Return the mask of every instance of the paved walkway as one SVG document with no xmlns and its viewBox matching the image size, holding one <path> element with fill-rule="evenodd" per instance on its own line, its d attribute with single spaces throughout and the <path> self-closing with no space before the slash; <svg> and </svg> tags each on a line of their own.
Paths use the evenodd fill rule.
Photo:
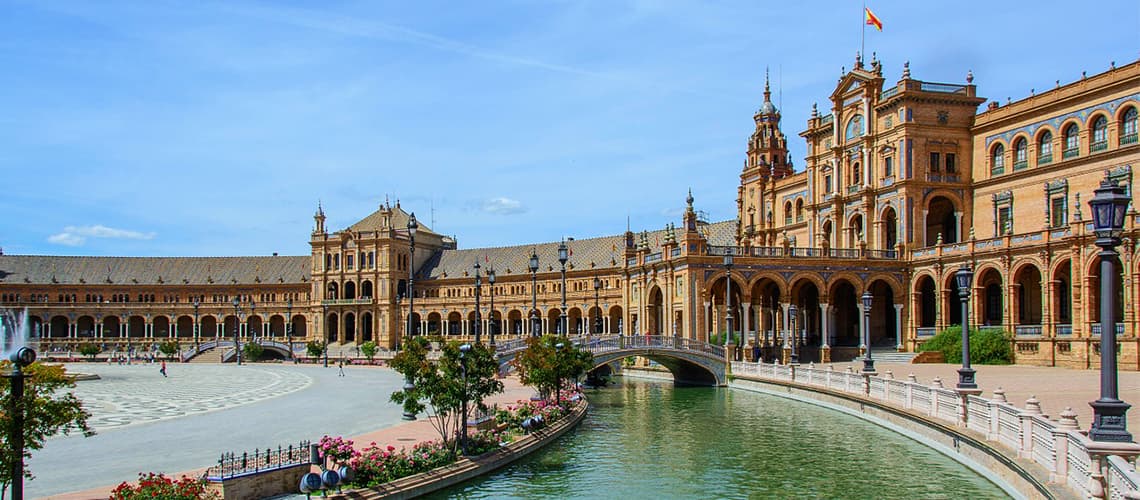
<svg viewBox="0 0 1140 500">
<path fill-rule="evenodd" d="M 1040 401 L 1044 413 L 1055 420 L 1066 407 L 1071 407 L 1077 414 L 1080 427 L 1087 430 L 1092 423 L 1092 410 L 1088 403 L 1100 397 L 1100 372 L 1096 370 L 1079 370 L 1049 367 L 976 365 L 976 382 L 983 391 L 982 397 L 993 398 L 993 389 L 1004 389 L 1007 400 L 1019 408 L 1025 408 L 1025 401 L 1033 395 Z M 934 377 L 940 377 L 945 388 L 953 388 L 957 383 L 960 365 L 940 364 L 912 364 L 876 363 L 876 368 L 882 376 L 890 369 L 896 379 L 906 380 L 908 374 L 914 374 L 920 383 L 930 385 Z M 1121 399 L 1134 406 L 1127 414 L 1127 425 L 1135 440 L 1140 440 L 1140 372 L 1134 371 L 1118 372 L 1118 394 Z M 850 366 L 857 371 L 862 369 L 862 362 L 856 363 L 834 363 L 835 370 L 843 370 Z"/>
<path fill-rule="evenodd" d="M 169 476 L 200 475 L 222 451 L 239 451 L 319 439 L 323 434 L 349 436 L 360 449 L 372 442 L 400 447 L 441 437 L 428 420 L 402 421 L 400 408 L 388 401 L 388 395 L 403 384 L 399 375 L 386 368 L 346 367 L 346 377 L 338 377 L 336 367 L 257 364 L 240 367 L 229 365 L 168 364 L 169 378 L 163 379 L 156 365 L 77 365 L 68 369 L 101 375 L 102 381 L 80 382 L 77 392 L 81 399 L 92 402 L 93 421 L 102 423 L 99 435 L 86 439 L 76 436 L 52 439 L 44 449 L 35 453 L 29 467 L 38 478 L 24 485 L 28 498 L 44 497 L 58 500 L 105 499 L 119 482 L 136 480 L 138 472 L 163 472 Z M 488 403 L 510 403 L 529 397 L 534 391 L 518 383 L 517 378 L 507 378 L 504 393 L 489 399 Z M 148 411 L 141 401 L 153 402 L 158 405 Z M 139 418 L 142 422 L 125 422 L 130 418 Z M 225 397 L 226 391 L 233 391 L 234 397 Z M 272 393 L 274 397 L 262 397 L 263 393 Z"/>
</svg>

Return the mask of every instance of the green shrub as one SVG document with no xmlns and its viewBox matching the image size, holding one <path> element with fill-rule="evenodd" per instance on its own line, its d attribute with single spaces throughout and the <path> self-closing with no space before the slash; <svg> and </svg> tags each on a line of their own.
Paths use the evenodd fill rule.
<svg viewBox="0 0 1140 500">
<path fill-rule="evenodd" d="M 715 345 L 724 345 L 726 336 L 724 332 L 719 333 L 715 333 L 710 335 L 709 343 Z M 738 346 L 742 345 L 741 340 L 739 333 L 733 331 L 732 338 L 732 342 Z"/>
<path fill-rule="evenodd" d="M 1013 360 L 1013 354 L 1010 343 L 1011 335 L 1001 330 L 988 328 L 983 330 L 970 329 L 970 350 L 971 364 L 992 365 L 1011 364 Z M 938 351 L 942 353 L 946 363 L 954 364 L 962 362 L 961 326 L 955 325 L 947 328 L 922 344 L 918 348 L 919 352 L 932 351 Z"/>
<path fill-rule="evenodd" d="M 79 351 L 82 355 L 92 359 L 101 352 L 101 348 L 98 345 L 90 343 L 80 345 Z"/>
<path fill-rule="evenodd" d="M 258 361 L 264 353 L 264 348 L 260 344 L 253 342 L 248 342 L 242 346 L 243 355 L 245 356 L 248 361 Z"/>
</svg>

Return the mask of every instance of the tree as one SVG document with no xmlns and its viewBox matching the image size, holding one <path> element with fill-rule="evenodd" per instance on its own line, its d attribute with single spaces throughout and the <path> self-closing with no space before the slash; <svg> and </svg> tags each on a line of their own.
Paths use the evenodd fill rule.
<svg viewBox="0 0 1140 500">
<path fill-rule="evenodd" d="M 324 353 L 326 346 L 325 342 L 318 340 L 314 340 L 307 342 L 306 347 L 307 352 L 310 357 L 319 357 Z"/>
<path fill-rule="evenodd" d="M 163 354 L 168 358 L 172 358 L 178 351 L 178 343 L 174 341 L 169 341 L 163 342 L 159 345 L 159 351 Z"/>
<path fill-rule="evenodd" d="M 369 361 L 371 363 L 377 351 L 377 344 L 373 341 L 368 341 L 361 345 L 360 349 L 363 354 Z"/>
<path fill-rule="evenodd" d="M 30 459 L 31 451 L 41 449 L 47 438 L 60 433 L 66 434 L 76 430 L 86 437 L 96 434 L 86 423 L 91 414 L 83 408 L 83 403 L 69 390 L 75 388 L 75 382 L 67 376 L 63 367 L 34 363 L 23 369 L 28 376 L 25 382 L 25 391 L 22 403 L 24 414 L 24 460 Z M 11 412 L 10 378 L 0 378 L 0 412 L 0 435 L 4 436 L 0 444 L 0 486 L 5 492 L 14 479 L 11 475 L 12 465 L 20 458 L 10 446 L 9 440 L 14 424 Z M 11 372 L 11 363 L 5 360 L 0 363 L 0 372 Z M 33 478 L 31 472 L 25 469 L 25 478 Z"/>
<path fill-rule="evenodd" d="M 92 359 L 101 352 L 101 348 L 97 345 L 93 343 L 87 343 L 80 346 L 78 350 L 82 355 L 91 359 Z"/>
<path fill-rule="evenodd" d="M 422 337 L 414 337 L 405 341 L 403 350 L 392 359 L 391 367 L 412 381 L 414 388 L 397 391 L 391 394 L 391 401 L 403 405 L 405 410 L 419 413 L 427 409 L 433 426 L 440 434 L 443 441 L 451 443 L 453 450 L 457 447 L 458 442 L 448 438 L 458 433 L 464 423 L 460 414 L 466 388 L 467 399 L 473 408 L 484 411 L 488 409 L 484 401 L 486 397 L 503 391 L 503 383 L 496 378 L 498 363 L 492 350 L 483 344 L 472 344 L 471 350 L 464 355 L 466 363 L 466 387 L 463 375 L 463 363 L 460 358 L 460 342 L 450 342 L 444 345 L 439 360 L 433 363 L 427 359 L 428 341 Z"/>
<path fill-rule="evenodd" d="M 520 380 L 523 384 L 534 386 L 544 397 L 548 397 L 553 393 L 557 394 L 564 380 L 575 378 L 581 375 L 591 368 L 593 359 L 591 354 L 575 345 L 565 337 L 548 335 L 541 337 L 532 337 L 527 340 L 527 348 L 516 356 L 513 362 L 519 374 Z M 562 349 L 557 348 L 558 343 L 563 345 Z"/>
<path fill-rule="evenodd" d="M 253 342 L 248 342 L 242 346 L 243 353 L 247 360 L 252 362 L 258 360 L 264 353 L 264 348 L 259 343 Z"/>
</svg>

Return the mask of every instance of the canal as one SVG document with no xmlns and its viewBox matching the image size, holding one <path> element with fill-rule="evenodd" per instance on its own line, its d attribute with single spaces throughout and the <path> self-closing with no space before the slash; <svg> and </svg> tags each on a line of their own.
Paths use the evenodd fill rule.
<svg viewBox="0 0 1140 500">
<path fill-rule="evenodd" d="M 431 498 L 616 498 L 620 499 L 655 498 L 1007 498 L 1005 493 L 982 476 L 946 456 L 901 435 L 861 419 L 826 408 L 774 396 L 724 388 L 674 387 L 672 382 L 619 378 L 619 385 L 587 392 L 593 407 L 581 426 L 541 451 L 495 473 L 438 493 Z"/>
</svg>

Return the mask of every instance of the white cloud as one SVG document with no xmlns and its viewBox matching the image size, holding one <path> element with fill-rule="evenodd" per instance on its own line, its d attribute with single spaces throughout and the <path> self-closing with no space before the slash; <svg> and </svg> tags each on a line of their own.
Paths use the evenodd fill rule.
<svg viewBox="0 0 1140 500">
<path fill-rule="evenodd" d="M 83 246 L 88 238 L 151 240 L 157 235 L 153 232 L 145 233 L 130 230 L 118 229 L 96 224 L 87 226 L 68 226 L 60 233 L 48 237 L 48 242 L 68 246 Z"/>
<path fill-rule="evenodd" d="M 500 215 L 509 215 L 523 213 L 527 210 L 519 201 L 503 197 L 496 197 L 483 202 L 482 206 L 482 210 L 488 213 Z"/>
</svg>

